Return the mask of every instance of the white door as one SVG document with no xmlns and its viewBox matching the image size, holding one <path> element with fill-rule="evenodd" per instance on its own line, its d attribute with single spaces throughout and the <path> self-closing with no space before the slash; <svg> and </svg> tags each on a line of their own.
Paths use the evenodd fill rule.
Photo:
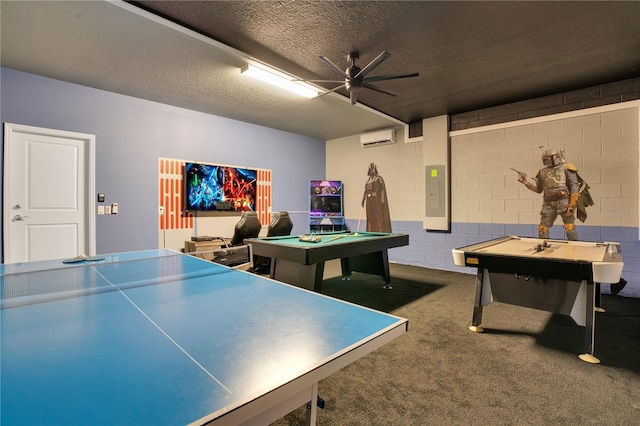
<svg viewBox="0 0 640 426">
<path fill-rule="evenodd" d="M 3 247 L 4 263 L 75 257 L 80 254 L 95 255 L 95 218 L 92 206 L 95 192 L 94 175 L 95 135 L 84 134 L 5 123 L 3 222 L 4 236 Z"/>
</svg>

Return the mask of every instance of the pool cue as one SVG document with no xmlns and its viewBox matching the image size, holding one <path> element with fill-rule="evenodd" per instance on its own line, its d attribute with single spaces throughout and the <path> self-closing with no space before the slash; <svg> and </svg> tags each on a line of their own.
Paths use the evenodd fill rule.
<svg viewBox="0 0 640 426">
<path fill-rule="evenodd" d="M 353 234 L 356 235 L 359 233 L 359 230 L 361 222 L 363 212 L 364 208 L 364 204 L 361 208 L 357 224 L 356 232 Z"/>
<path fill-rule="evenodd" d="M 346 234 L 344 235 L 339 235 L 326 240 L 323 240 L 322 243 L 332 242 L 333 241 L 347 236 L 350 234 Z"/>
</svg>

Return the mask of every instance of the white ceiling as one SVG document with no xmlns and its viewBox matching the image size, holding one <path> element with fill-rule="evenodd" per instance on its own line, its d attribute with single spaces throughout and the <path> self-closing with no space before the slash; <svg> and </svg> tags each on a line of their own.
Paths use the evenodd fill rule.
<svg viewBox="0 0 640 426">
<path fill-rule="evenodd" d="M 572 2 L 475 1 L 463 2 L 419 1 L 147 1 L 127 3 L 119 1 L 1 1 L 0 5 L 1 25 L 1 66 L 74 83 L 327 140 L 395 126 L 436 115 L 454 114 L 640 76 L 640 1 Z M 393 55 L 369 75 L 419 72 L 421 77 L 380 82 L 379 86 L 400 93 L 396 98 L 368 90 L 358 93 L 359 105 L 351 106 L 344 94 L 334 93 L 311 100 L 292 95 L 240 75 L 240 67 L 251 61 L 269 63 L 297 77 L 311 79 L 336 79 L 336 74 L 317 57 L 324 54 L 338 65 L 347 67 L 345 54 L 359 49 L 362 67 L 384 49 Z M 153 14 L 135 5 L 147 7 Z"/>
<path fill-rule="evenodd" d="M 400 122 L 363 106 L 352 107 L 345 97 L 335 94 L 309 100 L 240 75 L 240 67 L 247 63 L 249 57 L 238 51 L 157 17 L 125 3 L 112 3 L 101 1 L 75 2 L 59 2 L 1 1 L 1 66 L 95 88 L 221 116 L 326 140 L 388 127 L 398 126 Z"/>
</svg>

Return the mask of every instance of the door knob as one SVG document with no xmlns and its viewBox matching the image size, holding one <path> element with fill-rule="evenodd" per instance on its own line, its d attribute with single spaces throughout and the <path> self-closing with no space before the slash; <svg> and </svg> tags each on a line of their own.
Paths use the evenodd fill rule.
<svg viewBox="0 0 640 426">
<path fill-rule="evenodd" d="M 28 216 L 15 215 L 12 219 L 12 221 L 23 221 L 25 217 L 26 219 Z"/>
</svg>

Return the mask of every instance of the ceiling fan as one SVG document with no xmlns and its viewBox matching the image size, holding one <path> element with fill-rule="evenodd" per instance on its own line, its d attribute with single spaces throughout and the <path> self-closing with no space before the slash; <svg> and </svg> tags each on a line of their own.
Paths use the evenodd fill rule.
<svg viewBox="0 0 640 426">
<path fill-rule="evenodd" d="M 385 75 L 373 77 L 366 77 L 371 71 L 391 55 L 388 51 L 384 51 L 363 68 L 357 67 L 356 62 L 359 57 L 359 51 L 353 51 L 347 55 L 347 59 L 352 64 L 344 71 L 323 55 L 318 57 L 341 76 L 345 79 L 343 80 L 310 80 L 313 82 L 336 83 L 342 84 L 320 95 L 320 96 L 345 88 L 350 96 L 351 105 L 357 104 L 357 92 L 364 88 L 369 89 L 392 96 L 397 96 L 398 93 L 372 85 L 371 82 L 420 76 L 417 72 L 408 74 L 398 75 Z"/>
</svg>

